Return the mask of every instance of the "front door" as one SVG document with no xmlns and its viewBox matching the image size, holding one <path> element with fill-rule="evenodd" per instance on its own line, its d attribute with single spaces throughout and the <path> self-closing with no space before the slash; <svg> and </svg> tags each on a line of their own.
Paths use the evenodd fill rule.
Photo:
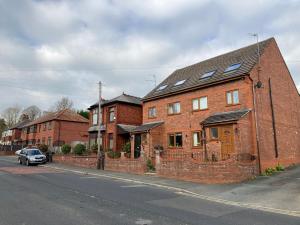
<svg viewBox="0 0 300 225">
<path fill-rule="evenodd" d="M 141 134 L 135 134 L 134 141 L 134 158 L 138 158 L 140 157 L 141 145 Z"/>
<path fill-rule="evenodd" d="M 224 159 L 228 158 L 228 156 L 234 152 L 233 134 L 233 126 L 231 125 L 227 125 L 229 126 L 220 126 L 219 128 L 220 136 L 219 138 L 221 142 L 221 149 L 222 159 Z"/>
</svg>

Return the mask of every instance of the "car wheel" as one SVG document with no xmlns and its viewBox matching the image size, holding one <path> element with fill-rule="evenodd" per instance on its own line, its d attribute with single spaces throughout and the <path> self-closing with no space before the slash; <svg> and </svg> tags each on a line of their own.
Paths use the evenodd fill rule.
<svg viewBox="0 0 300 225">
<path fill-rule="evenodd" d="M 26 163 L 27 166 L 30 166 L 29 160 L 27 160 Z"/>
</svg>

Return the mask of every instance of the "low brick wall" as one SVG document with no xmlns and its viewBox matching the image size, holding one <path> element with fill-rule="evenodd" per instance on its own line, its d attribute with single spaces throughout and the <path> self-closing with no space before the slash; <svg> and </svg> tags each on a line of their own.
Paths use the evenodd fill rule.
<svg viewBox="0 0 300 225">
<path fill-rule="evenodd" d="M 68 165 L 77 166 L 87 168 L 96 168 L 97 164 L 97 156 L 95 155 L 87 156 L 83 156 L 65 155 L 54 155 L 53 157 L 53 161 L 57 163 L 60 163 Z"/>
<path fill-rule="evenodd" d="M 0 151 L 0 156 L 8 156 L 15 155 L 15 151 Z"/>
<path fill-rule="evenodd" d="M 118 172 L 123 172 L 137 174 L 143 174 L 147 171 L 146 160 L 141 156 L 140 158 L 136 159 L 129 158 L 125 157 L 123 153 L 122 153 L 120 158 L 109 158 L 106 153 L 105 162 L 105 170 L 113 171 Z"/>
<path fill-rule="evenodd" d="M 195 182 L 200 183 L 214 184 L 229 183 L 234 183 L 243 181 L 251 179 L 255 177 L 258 173 L 257 161 L 238 161 L 233 158 L 228 159 L 224 161 L 212 162 L 206 162 L 194 160 L 192 157 L 184 160 L 175 160 L 165 159 L 159 156 L 156 156 L 160 158 L 156 160 L 156 171 L 158 176 L 175 179 Z"/>
</svg>

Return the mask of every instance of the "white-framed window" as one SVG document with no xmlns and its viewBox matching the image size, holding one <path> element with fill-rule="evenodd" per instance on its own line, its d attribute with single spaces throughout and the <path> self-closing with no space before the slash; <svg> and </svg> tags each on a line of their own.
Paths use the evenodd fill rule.
<svg viewBox="0 0 300 225">
<path fill-rule="evenodd" d="M 203 110 L 208 109 L 208 97 L 206 96 L 201 97 L 196 99 L 193 99 L 192 104 L 193 110 Z"/>
<path fill-rule="evenodd" d="M 109 122 L 111 122 L 115 121 L 115 107 L 111 107 L 110 109 L 109 107 Z"/>
<path fill-rule="evenodd" d="M 201 139 L 202 135 L 202 132 L 200 131 L 194 131 L 192 135 L 193 141 L 192 139 L 193 147 L 201 147 L 202 145 Z"/>
<path fill-rule="evenodd" d="M 92 110 L 92 123 L 93 125 L 97 125 L 98 123 L 98 108 L 96 108 Z"/>
<path fill-rule="evenodd" d="M 226 100 L 228 105 L 240 104 L 239 103 L 239 91 L 237 90 L 232 90 L 234 91 L 230 91 L 226 92 Z"/>
<path fill-rule="evenodd" d="M 148 117 L 151 118 L 155 118 L 156 116 L 156 107 L 150 107 L 148 110 Z"/>
</svg>

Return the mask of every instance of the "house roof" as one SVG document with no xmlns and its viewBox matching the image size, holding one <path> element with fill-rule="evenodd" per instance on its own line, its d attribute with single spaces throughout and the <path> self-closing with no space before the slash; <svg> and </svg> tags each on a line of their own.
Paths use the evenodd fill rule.
<svg viewBox="0 0 300 225">
<path fill-rule="evenodd" d="M 74 122 L 87 123 L 90 121 L 77 113 L 71 110 L 67 109 L 56 112 L 51 112 L 27 124 L 26 124 L 25 128 L 26 127 L 41 123 L 54 120 L 69 121 Z"/>
<path fill-rule="evenodd" d="M 142 105 L 142 103 L 141 98 L 134 96 L 128 95 L 124 93 L 123 94 L 112 99 L 108 100 L 103 100 L 102 105 L 103 106 L 104 106 L 116 103 L 124 103 L 136 105 Z M 95 103 L 88 108 L 89 110 L 94 108 L 97 107 L 98 107 L 98 103 Z"/>
<path fill-rule="evenodd" d="M 251 111 L 250 109 L 244 109 L 240 110 L 227 112 L 217 113 L 213 115 L 210 116 L 200 123 L 206 126 L 220 123 L 233 122 L 237 121 L 240 119 Z"/>
<path fill-rule="evenodd" d="M 159 98 L 191 90 L 196 89 L 217 83 L 239 78 L 249 73 L 252 69 L 258 62 L 257 43 L 249 46 L 224 54 L 215 57 L 186 67 L 175 71 L 142 99 L 144 102 Z M 266 40 L 259 43 L 260 55 L 262 54 L 266 46 L 272 41 L 274 41 L 274 37 Z M 230 72 L 224 73 L 225 69 L 234 64 L 239 64 L 237 63 L 241 63 L 240 67 Z M 213 75 L 209 77 L 201 79 L 202 75 L 212 71 L 216 71 Z M 164 85 L 168 86 L 161 90 L 157 90 Z M 180 85 L 180 81 L 184 81 L 186 81 Z M 175 85 L 177 82 L 179 82 L 179 85 Z"/>
<path fill-rule="evenodd" d="M 24 120 L 18 123 L 10 128 L 11 130 L 16 129 L 20 129 L 27 125 L 27 124 L 31 122 L 31 121 L 27 119 L 25 120 Z"/>
<path fill-rule="evenodd" d="M 146 132 L 150 130 L 163 124 L 164 122 L 162 121 L 157 122 L 145 123 L 140 126 L 136 127 L 132 132 L 135 133 L 141 133 Z"/>
<path fill-rule="evenodd" d="M 117 124 L 118 130 L 118 134 L 123 134 L 132 133 L 138 126 L 133 125 L 121 124 Z"/>
</svg>

